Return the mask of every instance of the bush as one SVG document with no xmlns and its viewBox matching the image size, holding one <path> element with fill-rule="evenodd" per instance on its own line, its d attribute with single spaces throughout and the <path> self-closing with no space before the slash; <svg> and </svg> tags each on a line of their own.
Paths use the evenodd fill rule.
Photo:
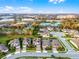
<svg viewBox="0 0 79 59">
<path fill-rule="evenodd" d="M 35 46 L 31 44 L 30 44 L 26 47 L 30 48 L 34 48 Z"/>
<path fill-rule="evenodd" d="M 7 54 L 0 51 L 0 58 L 4 57 L 4 56 Z"/>
<path fill-rule="evenodd" d="M 51 50 L 52 48 L 53 47 L 49 46 L 44 49 L 48 50 Z"/>
<path fill-rule="evenodd" d="M 65 50 L 64 47 L 60 46 L 57 48 L 57 51 L 64 51 Z"/>
<path fill-rule="evenodd" d="M 14 47 L 10 47 L 9 50 L 10 54 L 11 53 L 16 51 L 16 48 Z"/>
</svg>

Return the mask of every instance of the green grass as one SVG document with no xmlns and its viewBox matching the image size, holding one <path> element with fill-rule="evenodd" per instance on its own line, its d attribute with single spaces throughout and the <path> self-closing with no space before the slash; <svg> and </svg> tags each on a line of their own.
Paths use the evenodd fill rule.
<svg viewBox="0 0 79 59">
<path fill-rule="evenodd" d="M 1 35 L 0 36 L 0 43 L 4 43 L 5 44 L 7 40 L 11 40 L 10 39 L 6 34 L 5 36 Z"/>
<path fill-rule="evenodd" d="M 15 38 L 24 37 L 20 35 L 0 35 L 0 43 L 4 43 L 5 44 L 7 40 L 14 39 Z"/>
<path fill-rule="evenodd" d="M 27 48 L 26 51 L 29 52 L 35 52 L 36 50 L 36 48 Z"/>
<path fill-rule="evenodd" d="M 0 58 L 4 57 L 6 54 L 1 52 L 0 53 Z"/>
<path fill-rule="evenodd" d="M 1 43 L 5 44 L 7 40 L 9 40 L 17 38 L 25 38 L 23 37 L 30 38 L 35 38 L 37 36 L 27 35 L 19 35 L 15 34 L 17 35 L 0 35 L 0 43 Z"/>
<path fill-rule="evenodd" d="M 52 50 L 47 50 L 46 49 L 47 53 L 52 53 Z"/>
</svg>

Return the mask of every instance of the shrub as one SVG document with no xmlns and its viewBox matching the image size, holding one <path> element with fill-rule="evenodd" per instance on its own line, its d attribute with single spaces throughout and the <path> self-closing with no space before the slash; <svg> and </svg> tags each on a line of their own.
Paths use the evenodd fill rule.
<svg viewBox="0 0 79 59">
<path fill-rule="evenodd" d="M 51 46 L 48 46 L 44 49 L 49 50 L 53 49 L 52 48 Z"/>
<path fill-rule="evenodd" d="M 60 46 L 56 49 L 59 51 L 64 51 L 65 50 L 64 47 Z"/>
</svg>

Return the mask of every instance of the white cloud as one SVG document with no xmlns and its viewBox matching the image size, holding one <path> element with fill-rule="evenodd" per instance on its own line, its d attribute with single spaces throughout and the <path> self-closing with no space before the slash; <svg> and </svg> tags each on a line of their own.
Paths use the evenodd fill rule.
<svg viewBox="0 0 79 59">
<path fill-rule="evenodd" d="M 34 10 L 32 8 L 28 7 L 18 7 L 16 10 L 20 13 L 30 13 Z"/>
<path fill-rule="evenodd" d="M 45 10 L 47 9 L 43 10 L 39 10 L 33 9 L 29 7 L 22 7 L 24 6 L 17 7 L 7 6 L 3 6 L 5 7 L 0 7 L 0 13 L 57 13 L 57 11 L 55 10 Z M 59 10 L 58 12 L 60 12 Z"/>
<path fill-rule="evenodd" d="M 0 7 L 0 13 L 65 13 L 65 12 L 70 12 L 63 9 L 63 8 L 60 9 L 59 7 L 58 9 L 53 9 L 53 10 L 51 10 L 49 9 L 48 11 L 47 9 L 34 9 L 29 7 L 23 7 L 23 6 L 20 6 L 20 7 L 4 6 L 4 7 Z M 59 11 L 58 10 L 59 10 Z M 71 11 L 70 11 L 71 12 Z"/>
<path fill-rule="evenodd" d="M 29 7 L 17 7 L 7 6 L 3 6 L 5 7 L 0 7 L 0 13 L 31 13 L 33 9 Z"/>
<path fill-rule="evenodd" d="M 60 3 L 66 1 L 64 0 L 49 0 L 49 2 L 53 2 L 55 4 Z"/>
<path fill-rule="evenodd" d="M 6 6 L 3 8 L 3 11 L 9 12 L 7 11 L 13 11 L 14 9 L 14 8 L 10 6 Z"/>
</svg>

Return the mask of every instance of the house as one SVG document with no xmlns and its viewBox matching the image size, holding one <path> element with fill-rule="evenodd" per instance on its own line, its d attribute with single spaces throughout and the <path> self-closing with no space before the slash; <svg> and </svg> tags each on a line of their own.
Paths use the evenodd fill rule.
<svg viewBox="0 0 79 59">
<path fill-rule="evenodd" d="M 49 37 L 48 29 L 46 28 L 41 28 L 39 32 L 37 33 L 44 37 Z"/>
<path fill-rule="evenodd" d="M 34 39 L 33 40 L 33 45 L 36 46 L 36 41 L 38 40 Z"/>
<path fill-rule="evenodd" d="M 59 42 L 57 41 L 59 40 L 54 39 L 53 38 L 52 43 L 53 48 L 59 48 L 57 47 L 61 46 Z"/>
<path fill-rule="evenodd" d="M 36 19 L 28 18 L 23 18 L 22 21 L 25 22 L 30 21 L 34 21 Z"/>
<path fill-rule="evenodd" d="M 44 39 L 46 40 L 42 40 L 42 47 L 45 48 L 49 46 L 51 46 L 51 44 L 50 40 Z"/>
<path fill-rule="evenodd" d="M 6 52 L 4 53 L 8 52 L 8 49 L 5 45 L 1 44 L 0 45 L 0 51 L 2 52 Z"/>
<path fill-rule="evenodd" d="M 50 37 L 49 33 L 45 32 L 41 35 L 44 37 Z"/>
<path fill-rule="evenodd" d="M 58 53 L 57 48 L 61 46 L 59 41 L 55 39 L 53 39 L 52 42 L 52 50 L 54 53 Z"/>
<path fill-rule="evenodd" d="M 13 47 L 20 48 L 20 44 L 18 39 L 15 39 L 9 42 L 9 44 Z"/>
<path fill-rule="evenodd" d="M 0 19 L 0 23 L 5 22 L 12 22 L 16 20 L 12 19 L 2 19 L 1 21 Z"/>
<path fill-rule="evenodd" d="M 25 47 L 26 48 L 29 43 L 28 42 L 27 38 L 24 38 L 23 41 L 23 47 Z"/>
<path fill-rule="evenodd" d="M 28 41 L 27 38 L 24 38 L 23 43 L 24 45 L 28 45 Z"/>
<path fill-rule="evenodd" d="M 75 15 L 59 15 L 58 14 L 57 19 L 61 19 L 70 18 L 77 18 L 77 16 Z"/>
<path fill-rule="evenodd" d="M 42 44 L 41 43 L 40 38 L 37 38 L 36 43 L 38 45 Z"/>
<path fill-rule="evenodd" d="M 73 36 L 79 38 L 79 34 L 76 34 Z"/>
</svg>

